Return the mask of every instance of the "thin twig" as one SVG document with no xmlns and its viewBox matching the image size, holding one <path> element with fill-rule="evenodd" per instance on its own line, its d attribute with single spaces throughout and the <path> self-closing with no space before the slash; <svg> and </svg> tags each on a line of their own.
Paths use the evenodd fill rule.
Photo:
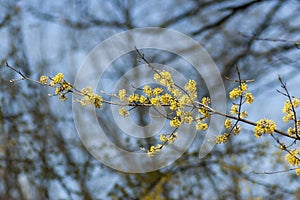
<svg viewBox="0 0 300 200">
<path fill-rule="evenodd" d="M 240 35 L 244 37 L 251 38 L 255 40 L 267 41 L 276 42 L 286 43 L 290 43 L 294 44 L 297 49 L 299 49 L 300 47 L 300 41 L 289 40 L 285 39 L 273 38 L 266 38 L 256 37 L 255 35 L 251 36 L 243 33 L 241 32 L 239 32 Z"/>
<path fill-rule="evenodd" d="M 298 134 L 297 117 L 295 107 L 294 107 L 291 95 L 290 95 L 285 82 L 284 82 L 280 76 L 278 76 L 278 78 L 281 84 L 281 86 L 284 90 L 286 95 L 287 96 L 292 108 L 292 111 L 294 115 L 294 125 L 296 136 L 299 140 L 300 138 L 300 136 Z"/>
<path fill-rule="evenodd" d="M 291 168 L 289 169 L 276 171 L 270 172 L 266 171 L 262 172 L 259 172 L 253 171 L 253 173 L 258 174 L 272 174 L 283 173 L 291 171 L 298 169 L 300 168 Z"/>
</svg>

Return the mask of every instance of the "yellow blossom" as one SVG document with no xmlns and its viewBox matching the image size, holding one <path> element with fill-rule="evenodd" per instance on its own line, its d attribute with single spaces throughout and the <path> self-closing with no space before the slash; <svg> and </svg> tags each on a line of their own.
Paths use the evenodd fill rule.
<svg viewBox="0 0 300 200">
<path fill-rule="evenodd" d="M 150 103 L 153 105 L 159 105 L 159 99 L 156 95 L 156 97 L 154 97 L 150 99 Z"/>
<path fill-rule="evenodd" d="M 230 134 L 226 133 L 222 133 L 224 134 L 215 137 L 215 139 L 214 139 L 216 144 L 224 143 L 227 142 L 230 136 Z"/>
<path fill-rule="evenodd" d="M 241 131 L 241 127 L 238 123 L 233 129 L 233 134 L 238 135 Z"/>
<path fill-rule="evenodd" d="M 102 105 L 102 103 L 103 99 L 97 94 L 93 94 L 95 95 L 92 95 L 91 101 L 96 108 L 100 108 Z"/>
<path fill-rule="evenodd" d="M 180 109 L 179 108 L 176 112 L 176 116 L 180 117 L 182 114 L 184 112 Z"/>
<path fill-rule="evenodd" d="M 300 176 L 300 168 L 296 168 L 295 170 L 297 175 Z"/>
<path fill-rule="evenodd" d="M 67 91 L 71 90 L 72 88 L 71 84 L 65 81 L 61 84 L 63 88 L 63 89 Z"/>
<path fill-rule="evenodd" d="M 154 88 L 152 92 L 154 96 L 157 96 L 163 92 L 163 89 L 161 88 Z"/>
<path fill-rule="evenodd" d="M 292 106 L 289 100 L 286 100 L 284 104 L 284 106 L 282 110 L 283 113 L 286 113 L 292 110 Z"/>
<path fill-rule="evenodd" d="M 126 101 L 126 90 L 125 89 L 121 89 L 120 91 L 119 89 L 119 95 L 120 101 L 124 101 L 122 102 Z"/>
<path fill-rule="evenodd" d="M 52 77 L 52 81 L 55 83 L 61 83 L 64 78 L 64 75 L 62 73 L 58 73 L 53 79 Z"/>
<path fill-rule="evenodd" d="M 87 88 L 83 88 L 81 91 L 82 94 L 85 95 L 92 94 L 93 92 L 91 87 L 89 85 Z"/>
<path fill-rule="evenodd" d="M 208 129 L 208 127 L 207 123 L 205 123 L 197 122 L 196 125 L 196 129 L 199 130 L 204 130 L 204 131 Z"/>
<path fill-rule="evenodd" d="M 224 125 L 226 129 L 230 129 L 232 125 L 232 120 L 228 118 L 227 117 L 224 123 Z"/>
<path fill-rule="evenodd" d="M 152 88 L 151 90 L 150 86 L 146 85 L 145 87 L 144 85 L 143 91 L 147 96 L 151 96 L 152 94 Z"/>
<path fill-rule="evenodd" d="M 160 101 L 163 105 L 167 105 L 170 104 L 171 100 L 172 100 L 172 96 L 170 94 L 166 93 L 166 94 L 160 96 Z"/>
<path fill-rule="evenodd" d="M 245 119 L 243 118 L 247 118 L 248 114 L 246 111 L 242 111 L 240 115 L 240 118 Z"/>
<path fill-rule="evenodd" d="M 167 139 L 169 143 L 173 143 L 176 139 L 178 136 L 176 131 L 175 133 L 171 134 L 172 135 L 167 138 Z"/>
<path fill-rule="evenodd" d="M 150 157 L 154 156 L 154 154 L 161 150 L 163 146 L 160 144 L 155 145 L 157 146 L 151 146 L 149 150 L 147 151 L 147 155 Z"/>
<path fill-rule="evenodd" d="M 160 83 L 160 84 L 169 88 L 173 86 L 174 84 L 173 80 L 171 76 L 170 72 L 168 72 L 164 70 L 162 72 L 156 73 L 154 75 L 154 80 Z"/>
<path fill-rule="evenodd" d="M 254 99 L 254 98 L 251 92 L 247 92 L 245 95 L 245 101 L 248 105 L 249 104 L 253 103 Z"/>
<path fill-rule="evenodd" d="M 85 98 L 78 101 L 82 104 L 80 105 L 84 106 L 90 104 L 95 106 L 96 108 L 100 108 L 102 105 L 102 101 L 103 101 L 102 97 L 101 97 L 97 94 L 96 94 L 93 92 L 91 87 L 89 87 L 82 89 L 81 92 L 84 97 Z"/>
<path fill-rule="evenodd" d="M 230 99 L 234 100 L 241 96 L 242 94 L 242 90 L 241 90 L 238 88 L 234 88 L 234 89 L 230 91 L 229 96 Z"/>
<path fill-rule="evenodd" d="M 188 112 L 180 110 L 179 109 L 176 113 L 177 116 L 180 116 L 181 120 L 181 123 L 186 123 L 190 124 L 193 123 L 194 119 L 192 113 L 193 112 Z M 178 113 L 181 112 L 180 114 Z"/>
<path fill-rule="evenodd" d="M 178 89 L 174 88 L 169 88 L 169 90 L 173 95 L 174 97 L 178 98 L 182 96 L 182 92 Z"/>
<path fill-rule="evenodd" d="M 141 94 L 139 102 L 142 104 L 146 103 L 148 99 L 144 96 L 142 95 Z"/>
<path fill-rule="evenodd" d="M 198 109 L 198 112 L 203 115 L 204 118 L 209 118 L 210 115 L 208 109 L 204 107 L 202 107 Z"/>
<path fill-rule="evenodd" d="M 284 116 L 283 119 L 283 121 L 286 123 L 290 121 L 290 120 L 294 120 L 295 116 L 294 117 L 294 112 L 292 111 L 287 112 Z"/>
<path fill-rule="evenodd" d="M 184 87 L 184 88 L 188 93 L 192 93 L 196 91 L 196 84 L 195 80 L 189 80 L 188 82 Z"/>
<path fill-rule="evenodd" d="M 168 140 L 166 136 L 167 135 L 162 135 L 164 134 L 160 135 L 160 141 L 165 142 Z"/>
<path fill-rule="evenodd" d="M 47 84 L 49 79 L 48 76 L 42 75 L 40 78 L 40 83 L 43 84 Z"/>
<path fill-rule="evenodd" d="M 124 117 L 128 117 L 129 115 L 128 109 L 127 111 L 124 107 L 120 107 L 118 110 L 119 114 Z"/>
<path fill-rule="evenodd" d="M 201 100 L 201 102 L 203 105 L 208 106 L 210 102 L 210 98 L 208 97 L 203 97 Z"/>
<path fill-rule="evenodd" d="M 282 110 L 283 113 L 287 113 L 291 111 L 292 111 L 292 107 L 296 108 L 299 107 L 300 103 L 300 100 L 296 98 L 293 98 L 292 101 L 292 105 L 291 102 L 288 100 L 286 100 L 284 104 L 284 108 Z"/>
<path fill-rule="evenodd" d="M 248 85 L 245 83 L 241 83 L 240 87 L 242 92 L 244 92 L 248 90 Z"/>
<path fill-rule="evenodd" d="M 66 102 L 67 98 L 64 94 L 60 94 L 59 99 L 64 102 L 65 100 Z"/>
<path fill-rule="evenodd" d="M 288 163 L 293 166 L 297 166 L 300 165 L 300 158 L 299 160 L 300 153 L 300 149 L 296 149 L 298 150 L 291 150 L 287 153 L 285 157 Z"/>
<path fill-rule="evenodd" d="M 290 128 L 292 127 L 288 128 L 287 133 L 291 136 L 295 135 L 296 133 L 295 128 Z M 299 135 L 299 130 L 298 133 Z"/>
<path fill-rule="evenodd" d="M 300 100 L 296 98 L 293 98 L 292 101 L 292 103 L 295 108 L 299 107 L 300 103 Z"/>
<path fill-rule="evenodd" d="M 128 101 L 129 103 L 138 102 L 139 100 L 139 94 L 133 94 L 128 97 Z"/>
<path fill-rule="evenodd" d="M 55 95 L 57 95 L 64 90 L 63 89 L 62 87 L 56 87 L 55 90 Z"/>
<path fill-rule="evenodd" d="M 238 110 L 239 106 L 235 104 L 233 104 L 230 111 L 231 114 L 238 114 L 239 113 Z"/>
<path fill-rule="evenodd" d="M 283 121 L 287 123 L 288 121 L 293 120 L 295 119 L 293 107 L 294 107 L 295 110 L 300 104 L 300 100 L 297 98 L 293 98 L 292 101 L 292 103 L 288 100 L 285 101 L 284 106 L 282 110 L 283 113 L 285 114 L 283 118 Z"/>
<path fill-rule="evenodd" d="M 179 100 L 182 105 L 184 105 L 191 104 L 193 99 L 191 99 L 188 95 L 184 95 L 180 97 L 180 100 Z"/>
<path fill-rule="evenodd" d="M 265 119 L 262 119 L 256 122 L 256 126 L 254 128 L 254 134 L 256 137 L 260 137 L 264 134 L 270 134 L 274 133 L 275 129 L 276 129 L 276 125 L 274 121 L 267 119 L 263 118 Z"/>
<path fill-rule="evenodd" d="M 171 110 L 175 110 L 181 107 L 180 103 L 176 100 L 172 99 L 170 103 L 170 108 Z"/>
<path fill-rule="evenodd" d="M 285 144 L 282 142 L 281 143 L 280 147 L 279 145 L 280 150 L 285 150 L 286 148 Z"/>
<path fill-rule="evenodd" d="M 178 117 L 174 117 L 170 122 L 170 126 L 173 127 L 179 127 L 181 124 L 181 122 Z"/>
</svg>

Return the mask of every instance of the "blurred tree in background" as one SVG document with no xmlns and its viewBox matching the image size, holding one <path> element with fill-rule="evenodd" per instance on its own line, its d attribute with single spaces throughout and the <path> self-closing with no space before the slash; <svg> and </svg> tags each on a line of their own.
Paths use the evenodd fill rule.
<svg viewBox="0 0 300 200">
<path fill-rule="evenodd" d="M 92 0 L 36 1 L 11 1 L 5 0 L 0 2 L 0 60 L 3 67 L 7 60 L 12 66 L 16 66 L 27 75 L 36 79 L 43 74 L 54 74 L 61 71 L 66 75 L 66 79 L 72 82 L 80 65 L 91 50 L 102 41 L 117 33 L 135 28 L 148 27 L 161 27 L 173 29 L 189 35 L 201 44 L 210 54 L 220 70 L 228 91 L 234 86 L 225 77 L 235 77 L 235 65 L 239 66 L 242 76 L 247 79 L 256 79 L 255 83 L 250 86 L 256 98 L 255 102 L 249 114 L 250 119 L 256 120 L 262 117 L 269 117 L 280 122 L 282 117 L 281 110 L 284 98 L 275 91 L 280 87 L 277 77 L 278 73 L 287 81 L 292 93 L 298 96 L 299 70 L 299 47 L 293 41 L 299 41 L 300 1 L 294 0 L 246 0 L 234 1 L 192 0 L 140 1 L 132 0 L 96 1 Z M 284 153 L 280 152 L 271 138 L 255 139 L 250 128 L 243 129 L 242 136 L 232 138 L 228 143 L 216 146 L 212 152 L 202 159 L 198 159 L 198 151 L 203 139 L 203 134 L 199 133 L 193 144 L 183 156 L 171 165 L 155 172 L 140 174 L 129 174 L 115 171 L 103 165 L 91 156 L 82 145 L 76 131 L 71 110 L 71 101 L 62 103 L 58 100 L 47 96 L 48 91 L 43 87 L 27 82 L 10 84 L 9 79 L 17 76 L 11 71 L 1 68 L 0 83 L 0 199 L 7 199 L 295 199 L 300 197 L 300 188 L 297 182 L 298 178 L 294 172 L 264 174 L 290 168 L 283 160 Z M 146 54 L 151 62 L 174 65 L 177 61 L 174 55 L 163 55 L 154 52 Z M 125 67 L 112 75 L 118 77 L 136 64 L 135 54 L 126 57 Z M 201 82 L 200 78 L 187 71 L 186 76 Z M 116 127 L 109 127 L 117 135 L 121 133 Z M 132 144 L 129 139 L 126 145 L 129 149 Z M 119 138 L 112 138 L 116 143 Z"/>
</svg>

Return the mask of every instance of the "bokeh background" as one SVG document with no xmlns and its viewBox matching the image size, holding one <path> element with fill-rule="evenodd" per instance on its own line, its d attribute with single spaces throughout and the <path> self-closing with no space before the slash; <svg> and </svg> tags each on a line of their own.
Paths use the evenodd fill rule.
<svg viewBox="0 0 300 200">
<path fill-rule="evenodd" d="M 225 144 L 216 146 L 211 153 L 204 158 L 199 159 L 198 152 L 203 139 L 203 133 L 199 131 L 193 144 L 183 156 L 171 165 L 155 172 L 138 174 L 124 173 L 108 168 L 92 157 L 81 143 L 74 125 L 71 99 L 63 103 L 57 98 L 47 96 L 52 90 L 26 81 L 10 83 L 11 79 L 19 76 L 4 66 L 6 61 L 32 78 L 38 79 L 40 75 L 45 74 L 52 76 L 59 72 L 63 72 L 67 80 L 74 82 L 77 71 L 91 50 L 102 41 L 117 33 L 135 28 L 150 27 L 160 27 L 173 29 L 186 34 L 194 39 L 207 50 L 217 65 L 222 75 L 227 92 L 234 87 L 234 83 L 227 81 L 226 77 L 236 78 L 235 66 L 239 67 L 243 78 L 256 80 L 249 87 L 255 97 L 255 103 L 247 108 L 249 115 L 248 119 L 255 121 L 264 117 L 273 118 L 277 123 L 280 130 L 286 130 L 287 125 L 283 123 L 281 111 L 285 98 L 275 90 L 280 88 L 278 74 L 285 80 L 290 91 L 295 96 L 299 95 L 299 59 L 300 7 L 300 1 L 296 0 L 218 0 L 177 0 L 153 1 L 119 0 L 108 1 L 85 0 L 39 1 L 35 0 L 21 1 L 1 0 L 0 5 L 0 102 L 0 199 L 7 199 L 241 199 L 295 199 L 300 198 L 299 180 L 294 171 L 275 173 L 290 168 L 284 160 L 284 152 L 279 151 L 276 143 L 270 136 L 258 139 L 253 136 L 252 127 L 244 126 L 241 134 Z M 107 116 L 102 122 L 112 135 L 111 140 L 133 151 L 139 147 L 153 144 L 156 139 L 144 141 L 133 140 L 110 123 L 111 118 Z M 197 77 L 183 66 L 179 65 L 179 58 L 168 53 L 153 51 L 145 51 L 149 61 L 178 67 L 179 71 L 203 84 L 201 77 Z M 112 82 L 137 64 L 136 55 L 133 51 L 114 64 L 116 70 L 106 73 Z M 204 84 L 199 94 L 208 95 Z M 143 115 L 145 111 L 134 111 L 133 116 Z M 139 123 L 146 123 L 142 116 Z"/>
</svg>

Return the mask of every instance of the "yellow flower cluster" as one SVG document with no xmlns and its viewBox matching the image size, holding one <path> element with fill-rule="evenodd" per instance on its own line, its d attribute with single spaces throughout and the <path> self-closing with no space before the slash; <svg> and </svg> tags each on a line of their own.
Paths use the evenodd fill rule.
<svg viewBox="0 0 300 200">
<path fill-rule="evenodd" d="M 127 111 L 124 107 L 120 107 L 118 110 L 119 114 L 124 117 L 128 117 L 129 115 L 128 109 Z"/>
<path fill-rule="evenodd" d="M 208 129 L 208 127 L 207 123 L 197 122 L 196 125 L 196 129 L 200 131 L 200 130 L 204 130 L 204 131 Z"/>
<path fill-rule="evenodd" d="M 203 97 L 201 101 L 201 102 L 203 106 L 198 109 L 198 112 L 202 115 L 203 115 L 204 118 L 209 118 L 210 116 L 209 111 L 207 107 L 208 106 L 210 102 L 210 98 L 208 97 Z"/>
<path fill-rule="evenodd" d="M 160 136 L 160 141 L 164 142 L 168 142 L 166 141 L 168 140 L 166 135 L 162 134 Z"/>
<path fill-rule="evenodd" d="M 58 73 L 54 78 L 53 76 L 51 83 L 50 81 L 50 86 L 54 86 L 55 84 L 59 84 L 63 82 L 64 76 L 62 73 Z"/>
<path fill-rule="evenodd" d="M 160 95 L 163 91 L 163 89 L 158 87 L 159 88 L 155 88 L 152 90 L 152 94 L 155 96 L 156 96 Z"/>
<path fill-rule="evenodd" d="M 192 112 L 188 111 L 185 111 L 181 109 L 178 109 L 176 113 L 176 114 L 179 118 L 180 116 L 181 122 L 182 123 L 192 124 L 194 120 Z"/>
<path fill-rule="evenodd" d="M 224 127 L 229 130 L 233 132 L 234 135 L 238 135 L 241 131 L 241 126 L 239 124 L 235 124 L 233 128 L 232 125 L 233 127 L 233 121 L 231 119 L 227 118 L 226 118 L 224 122 Z"/>
<path fill-rule="evenodd" d="M 241 89 L 237 88 L 235 88 L 231 91 L 230 91 L 229 95 L 230 99 L 234 100 L 240 97 L 242 94 L 243 93 Z"/>
<path fill-rule="evenodd" d="M 152 94 L 152 88 L 151 90 L 150 86 L 146 85 L 146 87 L 145 85 L 143 91 L 149 98 Z"/>
<path fill-rule="evenodd" d="M 296 149 L 298 150 L 290 150 L 288 154 L 287 152 L 285 159 L 286 158 L 287 161 L 290 165 L 295 166 L 300 165 L 300 159 L 297 157 L 300 156 L 300 149 Z"/>
<path fill-rule="evenodd" d="M 241 83 L 240 85 L 229 92 L 229 96 L 231 100 L 235 100 L 239 98 L 243 98 L 240 100 L 242 100 L 241 104 L 245 103 L 250 104 L 252 104 L 254 100 L 254 98 L 251 92 L 248 92 L 248 85 L 245 83 Z M 239 115 L 240 118 L 246 118 L 248 115 L 249 114 L 245 111 L 240 111 L 240 103 L 236 104 L 234 103 L 231 108 L 230 113 L 234 115 Z"/>
<path fill-rule="evenodd" d="M 230 136 L 230 134 L 226 133 L 221 134 L 223 135 L 219 135 L 214 138 L 216 139 L 214 139 L 216 144 L 219 144 L 227 142 Z"/>
<path fill-rule="evenodd" d="M 160 104 L 159 97 L 158 96 L 154 96 L 156 97 L 152 97 L 150 100 L 150 103 L 155 106 L 159 106 Z"/>
<path fill-rule="evenodd" d="M 245 102 L 248 104 L 252 104 L 254 100 L 254 98 L 252 94 L 253 93 L 248 92 L 246 93 L 245 94 Z"/>
<path fill-rule="evenodd" d="M 182 95 L 179 100 L 179 102 L 183 105 L 188 105 L 192 104 L 195 99 L 196 98 L 192 98 L 188 95 Z"/>
<path fill-rule="evenodd" d="M 195 80 L 189 80 L 187 84 L 184 86 L 186 87 L 184 87 L 187 92 L 190 93 L 196 92 L 196 84 Z"/>
<path fill-rule="evenodd" d="M 163 144 L 158 144 L 155 146 L 151 146 L 149 150 L 147 150 L 147 153 L 148 157 L 151 157 L 155 155 L 155 153 L 160 152 L 158 151 L 162 150 L 166 143 L 173 143 L 176 139 L 178 137 L 178 133 L 176 132 L 173 133 L 169 135 L 169 136 L 165 134 L 161 134 L 160 136 L 160 140 L 161 142 L 162 140 Z"/>
<path fill-rule="evenodd" d="M 295 166 L 299 167 L 299 168 L 298 168 L 295 170 L 297 175 L 300 176 L 300 159 L 299 157 L 300 155 L 300 149 L 296 149 L 298 150 L 291 150 L 286 154 L 285 158 L 287 161 L 291 166 Z"/>
<path fill-rule="evenodd" d="M 197 86 L 196 81 L 190 80 L 185 84 L 183 88 L 176 86 L 170 73 L 170 72 L 164 70 L 154 74 L 154 80 L 158 83 L 167 88 L 165 92 L 161 87 L 152 88 L 148 85 L 143 86 L 143 91 L 144 95 L 136 94 L 129 95 L 126 100 L 126 90 L 119 90 L 119 97 L 121 101 L 131 103 L 140 104 L 144 104 L 146 103 L 152 106 L 167 106 L 170 110 L 169 116 L 172 116 L 170 120 L 170 126 L 176 128 L 177 128 L 183 124 L 191 124 L 196 121 L 196 130 L 207 130 L 208 128 L 207 123 L 204 123 L 204 119 L 209 118 L 210 114 L 209 107 L 210 99 L 207 97 L 202 98 L 201 102 L 201 106 L 198 110 L 201 116 L 200 116 L 195 119 L 194 115 L 191 111 L 191 105 L 193 105 L 197 98 Z M 166 142 L 173 142 L 177 138 L 176 134 L 171 134 L 171 136 L 161 135 L 160 140 L 165 143 Z M 156 152 L 162 149 L 162 146 L 151 146 L 147 153 L 149 156 L 153 156 L 155 152 Z M 126 113 L 124 109 L 120 109 L 118 113 L 126 117 Z"/>
<path fill-rule="evenodd" d="M 239 106 L 235 104 L 234 103 L 231 107 L 230 113 L 233 114 L 238 114 L 239 112 Z"/>
<path fill-rule="evenodd" d="M 267 119 L 263 118 L 265 119 L 262 119 L 256 122 L 256 126 L 254 128 L 254 135 L 259 138 L 260 136 L 261 138 L 263 134 L 270 134 L 274 133 L 274 132 L 276 128 L 276 123 L 274 121 Z"/>
<path fill-rule="evenodd" d="M 170 104 L 170 108 L 169 106 L 170 110 L 177 110 L 177 109 L 181 108 L 182 105 L 181 105 L 179 101 L 175 99 L 171 99 Z"/>
<path fill-rule="evenodd" d="M 178 136 L 177 137 L 177 132 L 176 132 L 172 134 L 170 134 L 170 136 L 165 135 L 167 134 L 161 134 L 160 137 L 160 141 L 164 142 L 162 143 L 170 142 L 168 143 L 173 143 Z"/>
<path fill-rule="evenodd" d="M 243 118 L 247 118 L 248 114 L 246 111 L 242 111 L 240 115 L 240 118 L 245 119 Z"/>
<path fill-rule="evenodd" d="M 49 80 L 49 77 L 44 75 L 41 76 L 39 82 L 44 85 L 47 85 L 54 87 L 55 85 L 55 95 L 59 95 L 60 100 L 64 101 L 68 99 L 67 98 L 65 95 L 66 94 L 69 92 L 71 92 L 72 86 L 72 85 L 64 80 L 64 75 L 61 73 L 57 73 L 55 77 L 51 78 L 51 80 L 49 84 L 48 84 Z"/>
<path fill-rule="evenodd" d="M 97 94 L 96 94 L 93 92 L 91 87 L 88 87 L 81 90 L 81 94 L 85 97 L 82 99 L 78 101 L 81 103 L 82 106 L 90 105 L 88 104 L 95 106 L 95 108 L 101 108 L 103 99 Z"/>
<path fill-rule="evenodd" d="M 135 93 L 131 94 L 127 99 L 126 92 L 126 90 L 124 89 L 119 90 L 119 98 L 121 102 L 135 103 L 138 104 L 149 104 L 149 103 L 156 106 L 160 105 L 160 102 L 165 105 L 165 104 L 168 105 L 172 99 L 172 96 L 168 94 L 161 95 L 163 91 L 163 89 L 158 87 L 153 89 L 146 85 L 143 90 L 146 96 L 137 94 Z"/>
<path fill-rule="evenodd" d="M 176 128 L 180 126 L 181 124 L 181 120 L 180 122 L 179 117 L 174 117 L 170 122 L 170 126 L 172 127 L 176 127 Z"/>
<path fill-rule="evenodd" d="M 226 129 L 231 129 L 232 124 L 232 120 L 228 118 L 226 118 L 225 122 L 224 120 L 224 125 Z"/>
<path fill-rule="evenodd" d="M 207 123 L 204 122 L 204 118 L 202 118 L 199 116 L 195 119 L 196 123 L 196 130 L 200 131 L 203 130 L 204 130 L 204 131 L 208 129 L 208 127 Z"/>
<path fill-rule="evenodd" d="M 295 120 L 295 118 L 293 108 L 293 106 L 295 110 L 300 104 L 300 100 L 297 98 L 293 98 L 291 103 L 289 100 L 287 100 L 285 101 L 284 106 L 282 110 L 282 111 L 284 114 L 283 121 L 287 123 L 287 122 L 291 120 Z"/>
<path fill-rule="evenodd" d="M 162 72 L 156 73 L 154 75 L 154 79 L 155 81 L 160 83 L 162 85 L 167 87 L 168 89 L 174 87 L 174 82 L 170 73 L 170 72 L 163 70 Z"/>
<path fill-rule="evenodd" d="M 162 144 L 158 144 L 155 146 L 151 146 L 149 150 L 147 152 L 148 157 L 153 157 L 155 153 L 156 153 L 162 149 L 163 147 L 163 145 Z"/>
<path fill-rule="evenodd" d="M 42 75 L 40 78 L 40 83 L 43 84 L 47 84 L 49 80 L 49 77 L 48 76 Z"/>
<path fill-rule="evenodd" d="M 148 103 L 148 100 L 145 96 L 141 95 L 139 101 L 142 105 L 143 104 Z"/>
<path fill-rule="evenodd" d="M 180 98 L 182 96 L 182 92 L 177 88 L 175 86 L 174 82 L 170 73 L 170 72 L 164 70 L 162 71 L 154 74 L 154 80 L 159 83 L 163 86 L 167 87 L 168 91 L 176 98 Z"/>
<path fill-rule="evenodd" d="M 247 103 L 251 104 L 254 100 L 254 98 L 251 92 L 248 92 L 248 85 L 245 83 L 241 83 L 238 88 L 234 88 L 229 94 L 230 95 L 230 99 L 234 100 L 235 99 L 239 97 L 240 96 L 244 96 L 246 100 L 246 104 Z"/>
<path fill-rule="evenodd" d="M 245 118 L 249 115 L 248 114 L 246 111 L 239 112 L 239 105 L 235 104 L 234 103 L 231 107 L 230 113 L 234 115 L 236 115 L 240 114 L 240 118 L 244 119 Z"/>
<path fill-rule="evenodd" d="M 287 131 L 290 136 L 295 136 L 296 134 L 296 128 L 291 128 L 290 126 L 290 129 L 289 127 Z M 300 121 L 297 121 L 297 134 L 299 137 L 300 133 L 300 127 L 298 123 Z"/>
<path fill-rule="evenodd" d="M 233 133 L 234 135 L 238 135 L 241 131 L 241 127 L 238 123 L 237 125 L 235 125 L 233 129 Z"/>
<path fill-rule="evenodd" d="M 172 101 L 174 101 L 171 95 L 167 93 L 162 95 L 161 94 L 160 101 L 162 105 L 166 105 L 171 104 Z"/>
<path fill-rule="evenodd" d="M 126 90 L 125 89 L 121 89 L 120 91 L 119 89 L 119 96 L 121 102 L 122 100 L 122 102 L 126 101 Z"/>
<path fill-rule="evenodd" d="M 184 87 L 185 91 L 189 94 L 188 95 L 184 95 L 185 97 L 186 98 L 181 100 L 187 104 L 189 104 L 197 98 L 197 89 L 195 80 L 189 80 L 187 84 Z"/>
<path fill-rule="evenodd" d="M 247 96 L 251 96 L 251 98 L 253 98 L 252 94 L 250 92 L 246 92 L 248 91 L 248 85 L 246 83 L 242 83 L 238 86 L 240 87 L 234 88 L 229 92 L 229 95 L 230 99 L 234 100 L 244 95 Z"/>
<path fill-rule="evenodd" d="M 140 94 L 133 94 L 128 97 L 128 102 L 130 103 L 137 102 L 135 103 L 139 102 L 139 98 L 140 100 L 139 95 Z"/>
</svg>

